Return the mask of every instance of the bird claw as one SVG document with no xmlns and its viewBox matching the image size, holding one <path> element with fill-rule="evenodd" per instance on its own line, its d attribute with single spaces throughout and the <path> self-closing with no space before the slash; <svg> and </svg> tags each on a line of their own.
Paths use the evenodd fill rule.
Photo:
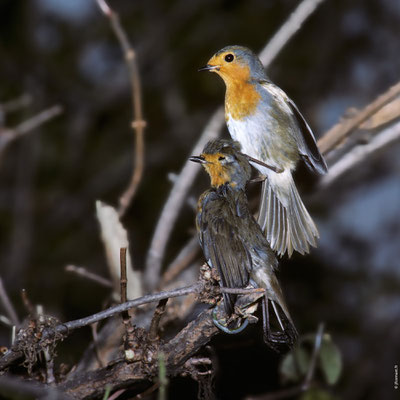
<svg viewBox="0 0 400 400">
<path fill-rule="evenodd" d="M 230 321 L 230 317 L 227 321 L 225 318 L 219 320 L 217 314 L 218 310 L 218 306 L 216 306 L 213 311 L 212 315 L 213 319 L 213 322 L 219 329 L 228 334 L 237 334 L 241 332 L 247 327 L 249 323 L 248 319 L 244 319 L 243 323 L 236 328 L 231 329 L 228 326 L 231 321 Z"/>
</svg>

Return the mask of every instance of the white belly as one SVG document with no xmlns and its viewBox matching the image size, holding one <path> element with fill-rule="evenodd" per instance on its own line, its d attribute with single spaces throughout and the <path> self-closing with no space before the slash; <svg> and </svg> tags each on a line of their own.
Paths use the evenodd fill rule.
<svg viewBox="0 0 400 400">
<path fill-rule="evenodd" d="M 260 155 L 257 149 L 258 136 L 258 132 L 257 132 L 259 128 L 252 123 L 251 119 L 247 119 L 240 121 L 235 120 L 228 115 L 227 123 L 228 129 L 232 138 L 240 143 L 242 147 L 242 152 L 252 157 L 259 159 Z"/>
</svg>

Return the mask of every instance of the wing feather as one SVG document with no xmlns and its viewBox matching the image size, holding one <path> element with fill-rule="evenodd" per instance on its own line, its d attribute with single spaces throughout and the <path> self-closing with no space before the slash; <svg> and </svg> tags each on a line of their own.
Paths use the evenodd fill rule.
<svg viewBox="0 0 400 400">
<path fill-rule="evenodd" d="M 218 197 L 215 193 L 210 192 L 208 198 L 203 199 L 202 208 L 201 213 L 198 214 L 198 225 L 200 241 L 205 257 L 212 267 L 217 269 L 221 279 L 221 286 L 225 287 L 240 288 L 247 286 L 249 279 L 249 272 L 251 269 L 251 256 L 244 243 L 237 221 L 240 217 L 233 211 L 226 198 Z M 223 293 L 226 312 L 230 315 L 233 312 L 236 295 Z"/>
<path fill-rule="evenodd" d="M 321 174 L 325 174 L 328 170 L 327 166 L 324 159 L 319 150 L 313 133 L 310 127 L 294 102 L 289 98 L 287 98 L 288 103 L 293 113 L 300 128 L 295 138 L 299 148 L 299 152 L 302 158 L 308 167 L 312 170 L 316 172 Z"/>
</svg>

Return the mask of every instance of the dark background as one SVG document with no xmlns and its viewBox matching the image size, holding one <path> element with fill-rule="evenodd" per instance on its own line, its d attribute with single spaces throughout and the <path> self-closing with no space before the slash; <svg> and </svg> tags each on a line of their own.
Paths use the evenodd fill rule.
<svg viewBox="0 0 400 400">
<path fill-rule="evenodd" d="M 1 277 L 21 317 L 26 314 L 19 295 L 21 288 L 27 289 L 31 300 L 62 320 L 70 320 L 98 311 L 109 296 L 109 291 L 65 273 L 64 266 L 70 263 L 82 265 L 102 275 L 108 275 L 95 214 L 95 200 L 100 199 L 115 206 L 131 175 L 133 135 L 129 125 L 132 118 L 131 95 L 127 71 L 118 42 L 94 1 L 73 0 L 4 1 L 0 2 L 0 104 L 27 93 L 34 99 L 27 108 L 4 116 L 3 126 L 11 127 L 56 102 L 64 107 L 64 114 L 10 146 L 0 160 L 0 263 Z M 332 391 L 339 399 L 393 399 L 394 365 L 400 362 L 400 334 L 400 221 L 399 144 L 366 161 L 326 190 L 312 195 L 311 175 L 301 173 L 297 180 L 321 233 L 320 245 L 309 256 L 283 260 L 280 274 L 292 314 L 301 333 L 315 331 L 319 321 L 323 321 L 344 356 L 343 377 Z M 166 174 L 179 171 L 213 111 L 223 103 L 224 85 L 215 75 L 196 72 L 215 51 L 229 44 L 243 44 L 259 52 L 299 2 L 291 0 L 201 1 L 140 0 L 136 1 L 110 1 L 110 5 L 120 14 L 122 23 L 137 54 L 143 89 L 143 103 L 146 122 L 146 166 L 143 180 L 133 204 L 123 221 L 129 232 L 134 263 L 139 268 L 143 265 L 153 230 L 171 186 Z M 363 107 L 399 80 L 400 64 L 400 3 L 396 0 L 326 0 L 285 48 L 268 70 L 269 76 L 295 100 L 318 137 L 339 119 L 349 107 Z M 167 253 L 169 261 L 190 236 L 194 228 L 194 212 L 187 204 L 181 214 Z M 69 362 L 74 363 L 87 344 L 82 338 L 71 337 L 73 347 Z M 203 174 L 191 194 L 196 198 L 209 184 Z M 1 344 L 9 345 L 9 328 L 1 327 Z M 260 388 L 242 393 L 263 392 Z"/>
</svg>

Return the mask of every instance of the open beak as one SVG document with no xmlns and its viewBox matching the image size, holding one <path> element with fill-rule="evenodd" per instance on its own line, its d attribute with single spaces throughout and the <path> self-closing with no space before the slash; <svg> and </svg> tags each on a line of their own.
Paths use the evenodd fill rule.
<svg viewBox="0 0 400 400">
<path fill-rule="evenodd" d="M 189 157 L 189 160 L 195 162 L 203 164 L 207 163 L 207 161 L 203 158 L 205 157 L 199 156 L 193 156 Z"/>
<path fill-rule="evenodd" d="M 219 71 L 220 67 L 219 65 L 212 65 L 208 64 L 198 69 L 199 73 L 201 71 Z"/>
</svg>

